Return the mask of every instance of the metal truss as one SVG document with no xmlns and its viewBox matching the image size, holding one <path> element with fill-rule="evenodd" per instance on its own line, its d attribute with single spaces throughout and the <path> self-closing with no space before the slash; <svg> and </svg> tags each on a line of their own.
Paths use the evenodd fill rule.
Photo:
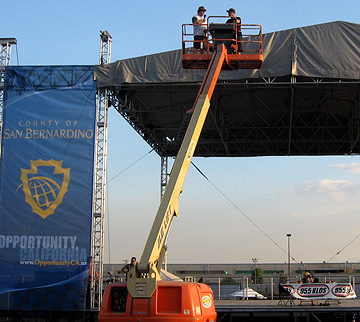
<svg viewBox="0 0 360 322">
<path fill-rule="evenodd" d="M 5 71 L 5 66 L 6 66 L 10 65 L 11 51 L 11 46 L 15 44 L 17 44 L 17 42 L 16 38 L 0 38 L 0 159 L 1 157 L 1 144 L 2 140 L 1 139 L 2 131 L 3 117 L 4 93 Z"/>
<path fill-rule="evenodd" d="M 168 170 L 168 158 L 167 156 L 163 156 L 162 158 L 161 156 L 161 179 L 160 192 L 161 198 L 163 197 L 166 187 L 168 180 L 169 175 Z"/>
<path fill-rule="evenodd" d="M 163 138 L 164 142 L 159 144 L 156 137 L 152 132 L 144 123 L 144 116 L 143 112 L 147 109 L 145 104 L 145 109 L 140 111 L 136 108 L 131 108 L 134 103 L 131 93 L 125 94 L 120 94 L 118 89 L 109 89 L 110 100 L 110 104 L 116 109 L 136 132 L 156 151 L 158 152 L 161 150 L 163 150 L 160 155 L 166 155 L 166 152 L 163 148 L 166 143 L 166 137 Z"/>
<path fill-rule="evenodd" d="M 99 89 L 97 92 L 97 118 L 96 129 L 94 182 L 93 197 L 93 210 L 92 233 L 91 284 L 90 288 L 91 292 L 91 309 L 99 309 L 102 298 L 103 278 L 104 227 L 105 215 L 106 170 L 107 158 L 107 135 L 109 98 L 107 89 Z M 111 35 L 106 31 L 101 31 L 100 36 L 100 65 L 111 62 Z"/>
<path fill-rule="evenodd" d="M 211 103 L 211 107 L 194 156 L 226 156 L 303 155 L 339 155 L 360 153 L 360 80 L 350 80 L 304 77 L 289 75 L 288 76 L 230 81 L 222 81 L 218 83 Z M 124 84 L 120 87 L 111 89 L 112 103 L 126 120 L 161 157 L 176 155 L 182 136 L 187 117 L 186 110 L 191 109 L 199 83 L 165 84 Z"/>
<path fill-rule="evenodd" d="M 250 90 L 243 91 L 231 98 L 221 93 L 218 96 L 218 104 L 211 110 L 214 123 L 217 127 L 217 131 L 208 131 L 203 140 L 214 143 L 199 153 L 210 154 L 229 156 L 286 155 L 337 155 L 359 153 L 359 82 L 344 82 L 333 80 L 315 79 L 298 79 L 292 76 L 287 83 L 277 83 L 275 79 L 267 83 L 269 88 L 257 85 Z"/>
</svg>

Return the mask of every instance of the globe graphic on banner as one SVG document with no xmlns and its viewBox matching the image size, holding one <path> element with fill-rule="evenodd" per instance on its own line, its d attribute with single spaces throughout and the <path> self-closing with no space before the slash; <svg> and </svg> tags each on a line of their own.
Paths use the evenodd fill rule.
<svg viewBox="0 0 360 322">
<path fill-rule="evenodd" d="M 44 210 L 51 206 L 55 201 L 59 191 L 61 187 L 57 183 L 45 177 L 41 177 L 37 176 L 37 177 L 29 179 L 29 186 L 31 195 L 34 200 L 38 206 Z"/>
</svg>

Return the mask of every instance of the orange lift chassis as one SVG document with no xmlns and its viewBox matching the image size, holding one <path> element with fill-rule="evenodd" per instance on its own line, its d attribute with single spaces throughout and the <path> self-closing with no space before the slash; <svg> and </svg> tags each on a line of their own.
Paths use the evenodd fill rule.
<svg viewBox="0 0 360 322">
<path fill-rule="evenodd" d="M 127 283 L 116 283 L 108 285 L 105 290 L 99 317 L 99 322 L 216 322 L 216 315 L 213 293 L 208 285 L 200 283 L 192 283 L 180 281 L 161 281 L 160 272 L 165 250 L 164 243 L 173 218 L 179 214 L 179 197 L 210 106 L 210 101 L 221 70 L 226 66 L 230 69 L 239 55 L 228 55 L 225 43 L 215 43 L 210 61 L 206 56 L 207 71 L 192 109 L 188 111 L 192 116 L 171 172 L 167 186 L 160 204 L 143 252 L 141 259 L 128 274 Z M 194 68 L 199 68 L 198 64 L 194 61 Z M 189 67 L 192 63 L 187 61 Z M 187 58 L 183 56 L 183 61 Z"/>
</svg>

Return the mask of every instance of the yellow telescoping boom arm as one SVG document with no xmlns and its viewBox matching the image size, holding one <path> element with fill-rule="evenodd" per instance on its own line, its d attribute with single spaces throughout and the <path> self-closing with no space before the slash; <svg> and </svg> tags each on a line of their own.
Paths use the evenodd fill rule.
<svg viewBox="0 0 360 322">
<path fill-rule="evenodd" d="M 156 288 L 156 283 L 160 278 L 160 272 L 164 253 L 163 249 L 165 240 L 171 223 L 174 216 L 178 216 L 179 212 L 178 200 L 201 132 L 208 112 L 212 95 L 219 75 L 224 62 L 227 56 L 225 46 L 221 44 L 214 53 L 209 65 L 205 76 L 193 107 L 189 112 L 193 113 L 182 143 L 173 166 L 166 189 L 160 204 L 141 258 L 135 267 L 128 273 L 127 282 L 127 286 L 130 293 L 133 298 L 150 298 Z"/>
</svg>

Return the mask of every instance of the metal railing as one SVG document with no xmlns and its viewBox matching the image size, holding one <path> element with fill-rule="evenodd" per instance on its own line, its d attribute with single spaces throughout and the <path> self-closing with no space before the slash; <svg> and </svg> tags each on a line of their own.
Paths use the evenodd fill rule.
<svg viewBox="0 0 360 322">
<path fill-rule="evenodd" d="M 213 291 L 215 300 L 232 300 L 239 299 L 244 300 L 255 299 L 250 297 L 249 295 L 245 290 L 244 296 L 232 296 L 231 294 L 237 291 L 245 289 L 251 289 L 261 294 L 270 300 L 277 299 L 279 298 L 279 283 L 287 283 L 287 279 L 285 276 L 257 277 L 255 282 L 255 277 L 241 276 L 243 277 L 208 277 L 204 276 L 201 282 L 210 285 Z M 330 275 L 318 276 L 320 283 L 351 283 L 357 294 L 360 294 L 360 284 L 356 285 L 355 276 L 347 275 L 342 275 Z M 289 282 L 293 284 L 299 283 L 303 275 L 298 276 L 292 276 Z M 191 277 L 187 276 L 187 280 Z"/>
<path fill-rule="evenodd" d="M 243 289 L 252 289 L 264 296 L 269 300 L 279 299 L 279 284 L 298 284 L 304 276 L 301 274 L 292 274 L 289 281 L 286 275 L 282 274 L 275 274 L 258 276 L 246 274 L 222 274 L 222 277 L 217 274 L 212 274 L 205 271 L 203 274 L 193 275 L 189 274 L 181 274 L 173 272 L 186 282 L 199 282 L 207 284 L 212 288 L 215 300 L 245 300 L 252 299 L 245 293 L 245 297 L 233 296 L 229 295 Z M 344 273 L 315 273 L 315 277 L 317 277 L 320 283 L 348 283 L 352 285 L 356 293 L 360 296 L 360 284 L 355 282 L 360 279 L 360 274 L 356 273 L 352 274 Z M 108 267 L 109 271 L 103 276 L 104 284 L 125 281 L 125 275 L 120 271 L 120 267 Z"/>
<path fill-rule="evenodd" d="M 263 50 L 262 41 L 262 26 L 255 24 L 239 24 L 235 23 L 227 24 L 223 22 L 222 23 L 214 22 L 220 19 L 224 20 L 230 17 L 224 16 L 210 16 L 207 20 L 206 28 L 204 32 L 205 40 L 195 40 L 194 37 L 193 24 L 182 24 L 182 54 L 211 54 L 218 42 L 224 42 L 229 51 L 233 48 L 243 48 L 242 54 L 262 54 Z M 229 37 L 220 37 L 223 33 L 217 33 L 218 28 L 227 29 L 228 31 Z M 196 43 L 200 43 L 200 50 L 197 50 L 194 45 Z M 239 36 L 241 31 L 241 38 Z"/>
</svg>

